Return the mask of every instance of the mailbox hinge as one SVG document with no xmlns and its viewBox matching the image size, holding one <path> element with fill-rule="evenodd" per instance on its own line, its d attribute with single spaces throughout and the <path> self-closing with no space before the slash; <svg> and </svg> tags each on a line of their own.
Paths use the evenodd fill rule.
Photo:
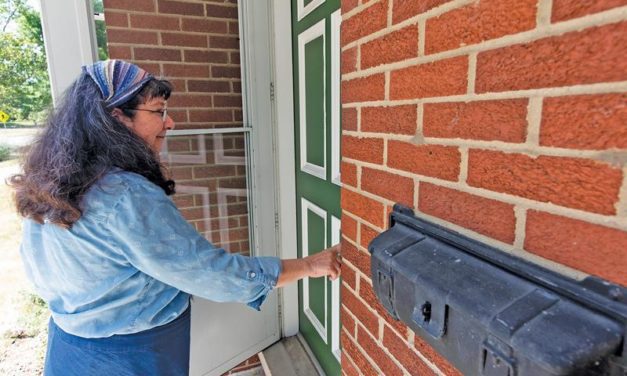
<svg viewBox="0 0 627 376">
<path fill-rule="evenodd" d="M 623 338 L 623 343 L 622 354 L 620 357 L 610 360 L 610 376 L 623 376 L 627 375 L 627 338 Z M 627 328 L 626 331 L 627 333 Z"/>
<path fill-rule="evenodd" d="M 482 346 L 482 350 L 481 354 L 483 359 L 482 363 L 482 376 L 516 376 L 515 364 L 515 360 L 513 356 L 511 347 L 491 336 L 491 337 L 485 340 Z"/>
</svg>

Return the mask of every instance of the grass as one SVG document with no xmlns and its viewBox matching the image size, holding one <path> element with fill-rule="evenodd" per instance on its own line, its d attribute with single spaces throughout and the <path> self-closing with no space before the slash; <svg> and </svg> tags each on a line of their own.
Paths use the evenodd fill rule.
<svg viewBox="0 0 627 376">
<path fill-rule="evenodd" d="M 4 333 L 5 338 L 12 339 L 19 339 L 36 337 L 43 333 L 46 333 L 49 314 L 46 302 L 34 293 L 23 290 L 19 292 L 19 297 L 16 304 L 20 314 L 17 320 L 17 324 L 15 330 L 10 330 Z"/>
<path fill-rule="evenodd" d="M 4 145 L 0 144 L 0 162 L 2 162 L 10 159 L 11 157 L 12 151 L 13 151 L 11 147 L 7 145 Z"/>
</svg>

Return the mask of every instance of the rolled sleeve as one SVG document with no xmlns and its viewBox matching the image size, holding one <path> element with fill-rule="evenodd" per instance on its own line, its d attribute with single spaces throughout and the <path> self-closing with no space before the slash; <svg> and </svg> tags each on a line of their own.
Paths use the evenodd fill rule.
<svg viewBox="0 0 627 376">
<path fill-rule="evenodd" d="M 281 269 L 281 261 L 276 257 L 251 257 L 230 253 L 211 244 L 186 221 L 174 204 L 159 187 L 147 181 L 129 183 L 127 189 L 116 204 L 107 224 L 113 242 L 128 261 L 132 265 L 140 271 L 164 283 L 191 294 L 207 299 L 220 302 L 242 302 L 257 310 L 276 285 Z"/>
<path fill-rule="evenodd" d="M 256 260 L 258 264 L 258 267 L 247 272 L 247 278 L 253 281 L 256 281 L 265 286 L 258 298 L 247 303 L 247 305 L 259 311 L 260 307 L 270 291 L 276 286 L 279 275 L 281 272 L 281 262 L 275 257 L 257 257 Z"/>
</svg>

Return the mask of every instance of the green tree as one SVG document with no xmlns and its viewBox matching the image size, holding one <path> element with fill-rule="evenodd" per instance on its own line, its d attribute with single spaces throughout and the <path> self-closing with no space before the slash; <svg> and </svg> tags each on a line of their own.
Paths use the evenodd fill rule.
<svg viewBox="0 0 627 376">
<path fill-rule="evenodd" d="M 0 0 L 0 22 L 4 22 L 3 31 L 12 22 L 16 23 L 18 30 L 14 32 L 2 31 L 0 35 L 0 109 L 10 115 L 13 120 L 27 120 L 36 121 L 41 119 L 45 111 L 51 102 L 50 88 L 42 32 L 40 15 L 23 0 Z"/>
<path fill-rule="evenodd" d="M 108 59 L 107 37 L 106 34 L 106 26 L 105 21 L 95 20 L 95 27 L 96 35 L 98 50 L 98 60 L 104 60 Z M 104 14 L 104 6 L 102 0 L 93 0 L 94 13 L 99 14 Z"/>
</svg>

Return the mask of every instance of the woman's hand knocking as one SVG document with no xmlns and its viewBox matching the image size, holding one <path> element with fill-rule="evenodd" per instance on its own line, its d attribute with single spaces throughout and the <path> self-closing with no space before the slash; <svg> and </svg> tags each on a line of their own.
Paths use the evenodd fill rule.
<svg viewBox="0 0 627 376">
<path fill-rule="evenodd" d="M 341 269 L 341 245 L 338 244 L 334 246 L 307 257 L 299 259 L 294 259 L 282 260 L 282 270 L 276 283 L 276 287 L 282 287 L 288 284 L 307 277 L 317 278 L 318 277 L 329 276 L 331 280 L 335 280 L 340 275 Z"/>
<path fill-rule="evenodd" d="M 314 278 L 318 277 L 329 276 L 331 280 L 335 280 L 341 273 L 341 243 L 334 246 L 329 248 L 328 248 L 313 255 L 303 258 L 307 263 L 309 270 L 309 276 Z"/>
</svg>

